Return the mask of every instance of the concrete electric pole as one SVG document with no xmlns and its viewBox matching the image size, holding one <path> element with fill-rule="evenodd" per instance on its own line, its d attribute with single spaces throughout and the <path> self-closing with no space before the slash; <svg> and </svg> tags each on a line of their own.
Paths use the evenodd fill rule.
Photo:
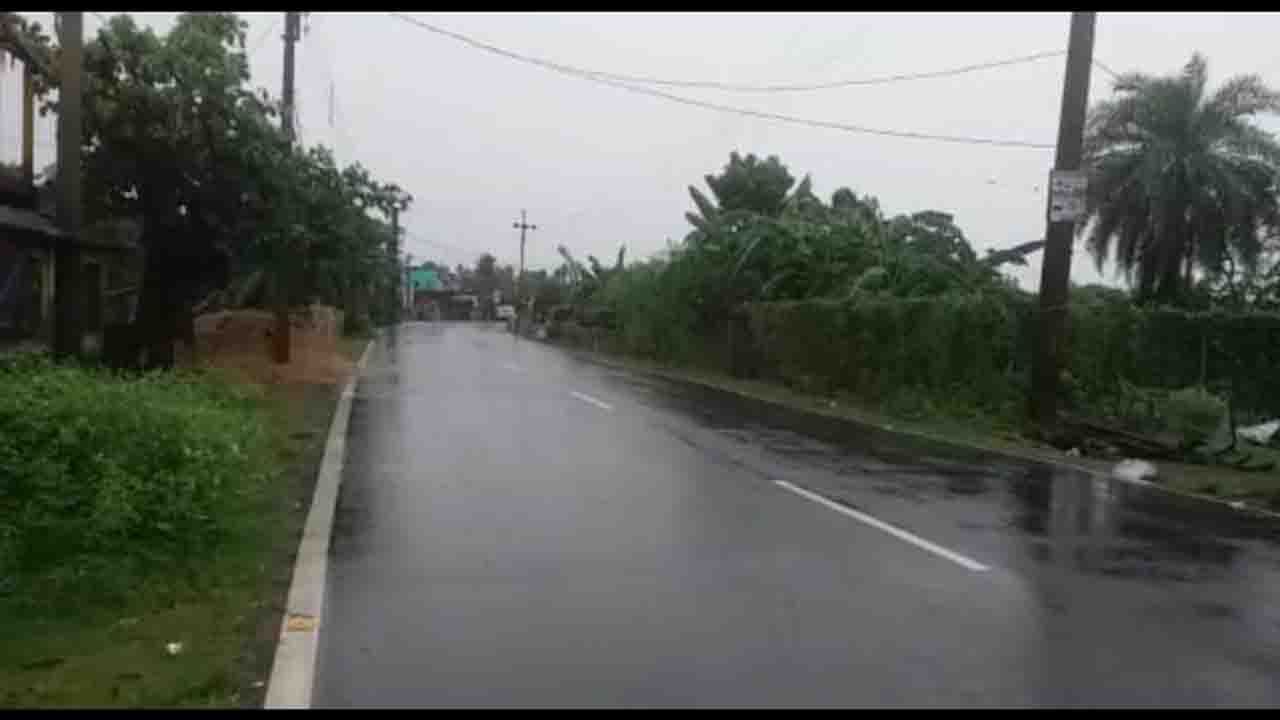
<svg viewBox="0 0 1280 720">
<path fill-rule="evenodd" d="M 405 253 L 404 257 L 403 266 L 403 285 L 401 294 L 402 304 L 403 308 L 410 314 L 410 319 L 412 319 L 414 300 L 413 295 L 412 278 L 413 258 L 412 254 Z"/>
<path fill-rule="evenodd" d="M 286 11 L 284 33 L 284 61 L 282 91 L 282 128 L 291 149 L 295 138 L 294 115 L 295 48 L 300 28 L 300 13 Z M 286 263 L 276 257 L 274 276 L 275 331 L 273 335 L 273 358 L 277 364 L 287 364 L 290 360 L 291 334 L 291 324 L 289 313 L 288 285 L 286 281 Z"/>
<path fill-rule="evenodd" d="M 1054 170 L 1050 178 L 1046 238 L 1039 294 L 1039 332 L 1032 367 L 1031 418 L 1042 430 L 1056 427 L 1059 374 L 1063 359 L 1064 334 L 1068 309 L 1070 267 L 1076 220 L 1083 216 L 1084 176 L 1080 171 L 1094 40 L 1096 12 L 1072 12 Z"/>
<path fill-rule="evenodd" d="M 517 223 L 513 223 L 513 228 L 520 230 L 520 259 L 519 272 L 516 280 L 515 287 L 516 302 L 518 303 L 521 289 L 523 284 L 525 263 L 526 232 L 529 230 L 537 230 L 537 225 L 527 223 L 526 211 L 521 209 L 521 220 Z"/>
<path fill-rule="evenodd" d="M 401 275 L 400 238 L 399 207 L 393 207 L 391 211 L 391 217 L 392 235 L 388 251 L 389 258 L 397 270 L 391 275 L 393 284 L 389 289 L 389 295 L 393 302 L 391 310 L 399 317 L 400 311 L 400 297 L 399 280 Z"/>
</svg>

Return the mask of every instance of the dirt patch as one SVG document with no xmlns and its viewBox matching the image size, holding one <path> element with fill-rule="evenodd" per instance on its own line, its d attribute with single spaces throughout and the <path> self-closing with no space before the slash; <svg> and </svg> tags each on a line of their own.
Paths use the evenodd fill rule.
<svg viewBox="0 0 1280 720">
<path fill-rule="evenodd" d="M 341 383 L 349 376 L 354 364 L 342 350 L 340 333 L 342 313 L 331 306 L 314 305 L 294 314 L 291 335 L 290 363 L 276 364 L 271 358 L 271 340 L 275 324 L 274 317 L 270 312 L 259 310 L 224 311 L 202 315 L 195 319 L 196 348 L 194 353 L 179 344 L 177 361 L 180 366 L 212 367 L 233 372 L 255 382 L 266 384 L 298 383 L 331 385 Z"/>
</svg>

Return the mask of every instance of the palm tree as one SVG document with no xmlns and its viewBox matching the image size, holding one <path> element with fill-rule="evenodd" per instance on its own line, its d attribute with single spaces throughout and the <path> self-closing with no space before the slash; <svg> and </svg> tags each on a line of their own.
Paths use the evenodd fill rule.
<svg viewBox="0 0 1280 720">
<path fill-rule="evenodd" d="M 1277 211 L 1276 179 L 1280 164 L 1280 146 L 1272 135 L 1251 124 L 1250 118 L 1258 113 L 1280 111 L 1280 94 L 1266 87 L 1256 74 L 1232 77 L 1211 95 L 1206 94 L 1206 60 L 1197 52 L 1178 75 L 1158 77 L 1133 72 L 1117 78 L 1114 89 L 1118 96 L 1093 107 L 1086 129 L 1085 160 L 1090 175 L 1088 197 L 1089 221 L 1079 227 L 1100 271 L 1109 253 L 1135 286 L 1138 300 L 1175 301 L 1191 287 L 1193 267 L 1213 276 L 1232 258 L 1249 267 L 1256 262 L 1261 246 L 1261 233 L 1275 222 Z"/>
</svg>

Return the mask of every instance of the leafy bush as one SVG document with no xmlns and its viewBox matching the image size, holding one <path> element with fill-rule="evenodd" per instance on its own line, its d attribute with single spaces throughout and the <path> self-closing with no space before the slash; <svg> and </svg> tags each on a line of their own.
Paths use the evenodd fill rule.
<svg viewBox="0 0 1280 720">
<path fill-rule="evenodd" d="M 33 356 L 0 363 L 0 572 L 22 576 L 44 575 L 82 582 L 127 582 L 112 575 L 134 568 L 143 571 L 211 550 L 229 525 L 237 508 L 264 483 L 272 467 L 257 398 L 240 389 L 200 374 L 157 374 L 128 378 L 76 367 L 55 365 Z"/>
<path fill-rule="evenodd" d="M 983 293 L 954 293 L 928 298 L 869 297 L 847 301 L 818 300 L 783 303 L 760 303 L 749 307 L 752 340 L 763 359 L 765 372 L 785 381 L 792 377 L 813 376 L 829 379 L 833 388 L 850 390 L 873 399 L 884 399 L 907 387 L 979 406 L 1004 405 L 1013 350 L 1010 312 L 998 297 Z"/>
<path fill-rule="evenodd" d="M 841 188 L 827 204 L 814 195 L 807 177 L 793 190 L 784 166 L 733 157 L 720 176 L 707 176 L 716 202 L 690 187 L 697 211 L 685 214 L 693 229 L 680 244 L 670 243 L 664 258 L 613 271 L 592 302 L 610 309 L 617 324 L 608 326 L 624 351 L 666 362 L 702 366 L 744 377 L 767 377 L 816 392 L 843 390 L 911 412 L 991 413 L 1022 418 L 1040 317 L 1036 295 L 1018 290 L 1000 271 L 1001 262 L 1018 262 L 1037 242 L 978 257 L 951 215 L 933 210 L 886 218 L 873 198 Z M 1138 431 L 1165 429 L 1152 401 L 1170 390 L 1195 385 L 1230 389 L 1233 407 L 1244 417 L 1270 418 L 1280 412 L 1280 313 L 1234 313 L 1139 307 L 1125 291 L 1094 285 L 1071 289 L 1060 398 L 1065 409 L 1115 420 Z M 762 199 L 749 189 L 772 188 Z"/>
<path fill-rule="evenodd" d="M 691 356 L 697 335 L 698 312 L 696 303 L 697 289 L 687 263 L 666 263 L 655 261 L 635 264 L 613 277 L 601 293 L 601 299 L 613 309 L 623 350 L 640 356 L 663 361 L 687 361 Z"/>
<path fill-rule="evenodd" d="M 1199 446 L 1206 442 L 1218 428 L 1226 412 L 1226 405 L 1222 400 L 1200 387 L 1191 387 L 1172 393 L 1165 401 L 1162 408 L 1165 421 L 1170 429 L 1179 434 L 1184 446 L 1191 448 Z"/>
</svg>

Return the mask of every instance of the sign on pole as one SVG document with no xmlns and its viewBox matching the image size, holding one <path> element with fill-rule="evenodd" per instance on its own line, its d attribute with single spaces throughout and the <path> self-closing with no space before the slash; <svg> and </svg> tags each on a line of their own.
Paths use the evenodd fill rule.
<svg viewBox="0 0 1280 720">
<path fill-rule="evenodd" d="M 1052 170 L 1050 175 L 1049 222 L 1073 222 L 1084 217 L 1086 209 L 1085 198 L 1087 186 L 1087 174 L 1081 170 Z"/>
</svg>

